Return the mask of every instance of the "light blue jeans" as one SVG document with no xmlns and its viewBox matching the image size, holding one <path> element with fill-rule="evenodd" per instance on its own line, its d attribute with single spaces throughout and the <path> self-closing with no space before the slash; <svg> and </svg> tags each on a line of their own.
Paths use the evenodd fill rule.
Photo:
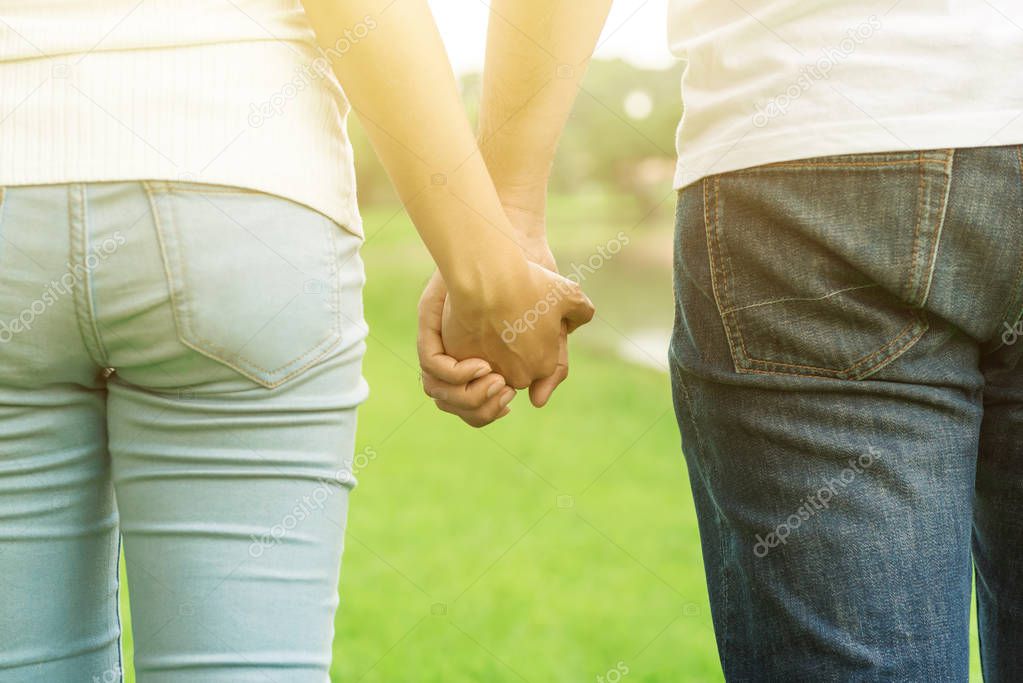
<svg viewBox="0 0 1023 683">
<path fill-rule="evenodd" d="M 360 371 L 367 329 L 362 316 L 360 240 L 320 214 L 284 199 L 245 190 L 183 183 L 131 182 L 0 188 L 0 682 L 114 682 L 121 678 L 117 570 L 119 539 L 124 539 L 138 680 L 144 683 L 278 681 L 323 683 L 328 677 L 348 493 L 354 483 L 356 407 L 368 393 Z"/>
</svg>

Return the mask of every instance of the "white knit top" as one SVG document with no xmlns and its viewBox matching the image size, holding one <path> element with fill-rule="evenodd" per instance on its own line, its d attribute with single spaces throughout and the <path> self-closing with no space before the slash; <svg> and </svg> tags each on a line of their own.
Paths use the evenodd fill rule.
<svg viewBox="0 0 1023 683">
<path fill-rule="evenodd" d="M 249 188 L 285 197 L 320 211 L 356 234 L 361 234 L 351 147 L 344 128 L 348 106 L 297 0 L 0 0 L 0 186 L 149 179 L 201 182 Z"/>
</svg>

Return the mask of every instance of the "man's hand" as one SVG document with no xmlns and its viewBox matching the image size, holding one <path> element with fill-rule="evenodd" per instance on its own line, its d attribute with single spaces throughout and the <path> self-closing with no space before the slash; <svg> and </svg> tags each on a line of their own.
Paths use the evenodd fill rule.
<svg viewBox="0 0 1023 683">
<path fill-rule="evenodd" d="M 502 418 L 511 411 L 507 406 L 517 393 L 481 358 L 459 361 L 445 352 L 441 334 L 441 320 L 447 290 L 440 275 L 435 273 L 425 289 L 420 302 L 419 327 L 419 353 L 424 391 L 433 398 L 441 410 L 457 415 L 471 426 L 480 427 Z M 543 205 L 534 210 L 511 203 L 505 205 L 506 214 L 517 231 L 520 246 L 527 259 L 557 273 L 557 264 L 545 237 L 545 219 Z M 556 389 L 569 376 L 568 327 L 563 327 L 560 335 L 556 370 L 550 376 L 536 380 L 529 387 L 530 402 L 537 407 L 545 406 Z"/>
<path fill-rule="evenodd" d="M 442 334 L 444 346 L 449 354 L 458 359 L 483 358 L 515 389 L 527 388 L 536 380 L 551 376 L 557 370 L 559 338 L 563 331 L 570 332 L 591 320 L 594 313 L 592 304 L 575 282 L 523 259 L 524 267 L 505 270 L 482 271 L 474 286 L 456 288 L 448 281 L 448 294 L 442 316 Z"/>
</svg>

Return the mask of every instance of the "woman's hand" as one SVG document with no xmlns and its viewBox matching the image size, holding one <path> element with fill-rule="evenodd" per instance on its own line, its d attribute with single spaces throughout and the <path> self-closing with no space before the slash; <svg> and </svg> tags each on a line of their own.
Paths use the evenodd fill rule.
<svg viewBox="0 0 1023 683">
<path fill-rule="evenodd" d="M 483 358 L 467 358 L 460 361 L 448 353 L 441 335 L 443 316 L 448 290 L 439 272 L 434 274 L 422 294 L 419 306 L 418 354 L 422 372 L 422 382 L 425 393 L 434 399 L 439 409 L 456 415 L 471 426 L 482 427 L 506 416 L 510 411 L 509 404 L 517 393 Z M 529 388 L 530 399 L 534 406 L 543 407 L 556 389 L 568 376 L 568 326 L 563 324 L 559 338 L 556 369 L 552 374 L 532 382 Z M 557 267 L 544 236 L 528 239 L 521 243 L 522 249 L 534 262 L 539 261 L 545 266 Z M 509 216 L 518 227 L 522 227 L 521 219 L 509 210 Z"/>
<path fill-rule="evenodd" d="M 507 385 L 503 376 L 493 372 L 490 364 L 481 359 L 466 359 L 459 362 L 445 350 L 441 335 L 442 319 L 448 290 L 439 272 L 435 272 L 424 291 L 419 304 L 418 354 L 422 372 L 423 389 L 435 402 L 439 409 L 457 416 L 471 426 L 479 428 L 507 415 L 511 409 L 509 405 L 517 392 Z"/>
</svg>

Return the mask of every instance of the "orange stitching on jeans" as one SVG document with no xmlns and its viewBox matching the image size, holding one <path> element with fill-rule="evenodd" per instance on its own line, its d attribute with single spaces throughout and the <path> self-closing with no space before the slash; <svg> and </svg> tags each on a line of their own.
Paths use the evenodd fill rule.
<svg viewBox="0 0 1023 683">
<path fill-rule="evenodd" d="M 918 176 L 919 176 L 916 220 L 913 235 L 913 244 L 908 275 L 909 280 L 906 286 L 905 296 L 912 307 L 916 301 L 916 292 L 919 287 L 917 275 L 918 267 L 917 265 L 921 227 L 926 207 L 926 200 L 924 167 L 922 163 L 918 167 Z M 923 153 L 918 153 L 921 157 Z"/>
<path fill-rule="evenodd" d="M 936 212 L 934 227 L 932 234 L 931 248 L 921 276 L 920 286 L 923 290 L 920 295 L 919 307 L 923 307 L 926 303 L 929 294 L 932 281 L 938 247 L 943 229 L 944 221 L 951 181 L 951 164 L 954 157 L 954 150 L 949 149 L 946 153 L 940 204 Z"/>
<path fill-rule="evenodd" d="M 704 207 L 704 219 L 705 237 L 711 274 L 711 286 L 719 316 L 734 364 L 736 352 L 733 337 L 733 332 L 729 323 L 727 316 L 721 313 L 725 308 L 721 298 L 727 295 L 720 290 L 725 288 L 727 279 L 724 272 L 717 235 L 717 190 L 715 186 L 714 209 L 714 217 L 712 221 L 709 214 L 710 202 L 708 191 L 711 178 L 706 178 L 701 181 L 703 193 Z M 719 278 L 724 280 L 719 288 Z"/>
<path fill-rule="evenodd" d="M 736 365 L 748 372 L 783 375 L 792 373 L 776 372 L 754 367 L 755 365 L 809 371 L 815 374 L 836 377 L 851 377 L 858 374 L 869 375 L 887 362 L 901 354 L 919 339 L 929 327 L 925 319 L 916 314 L 890 341 L 844 369 L 829 368 L 767 360 L 754 357 L 748 352 L 736 313 L 746 307 L 724 308 L 712 277 L 719 309 Z M 828 162 L 813 164 L 802 162 L 781 162 L 751 169 L 749 173 L 768 168 L 783 170 L 801 169 L 860 167 L 882 168 L 886 166 L 916 165 L 919 172 L 917 214 L 913 234 L 913 246 L 908 280 L 904 286 L 907 295 L 913 295 L 912 304 L 922 286 L 923 278 L 918 262 L 921 250 L 921 236 L 926 204 L 926 163 L 937 163 L 947 167 L 953 150 L 946 150 L 944 160 L 925 157 L 925 151 L 916 151 L 916 158 L 883 162 Z M 718 267 L 712 270 L 721 278 L 723 288 L 731 284 L 721 251 L 720 240 L 716 229 L 720 219 L 718 214 L 719 176 L 715 176 L 714 217 L 713 223 L 718 255 Z M 705 223 L 710 226 L 706 180 L 704 185 Z M 929 252 L 932 260 L 937 248 L 936 239 Z M 742 356 L 741 361 L 735 358 L 736 344 Z M 855 371 L 865 366 L 869 366 L 862 374 Z M 742 175 L 741 170 L 727 175 Z"/>
<path fill-rule="evenodd" d="M 848 368 L 840 369 L 827 368 L 751 358 L 751 361 L 767 366 L 786 367 L 805 370 L 820 371 L 815 374 L 839 378 L 851 377 L 857 373 L 851 372 L 860 366 L 868 363 L 878 356 L 884 356 L 875 365 L 867 370 L 864 375 L 870 374 L 887 361 L 899 355 L 917 341 L 928 329 L 926 325 L 917 332 L 910 332 L 916 327 L 924 324 L 925 320 L 916 318 L 898 333 L 893 340 Z M 911 335 L 904 345 L 890 353 L 885 353 L 888 348 L 900 342 L 907 333 Z M 752 369 L 748 371 L 763 374 L 783 375 L 787 376 L 792 373 L 776 371 Z"/>
<path fill-rule="evenodd" d="M 921 159 L 871 162 L 831 162 L 817 163 L 795 162 L 781 162 L 728 172 L 728 175 L 747 175 L 769 170 L 780 170 L 833 168 L 837 169 L 848 168 L 868 168 L 881 169 L 892 166 L 913 165 L 924 163 L 944 164 L 943 160 L 926 158 Z"/>
</svg>

